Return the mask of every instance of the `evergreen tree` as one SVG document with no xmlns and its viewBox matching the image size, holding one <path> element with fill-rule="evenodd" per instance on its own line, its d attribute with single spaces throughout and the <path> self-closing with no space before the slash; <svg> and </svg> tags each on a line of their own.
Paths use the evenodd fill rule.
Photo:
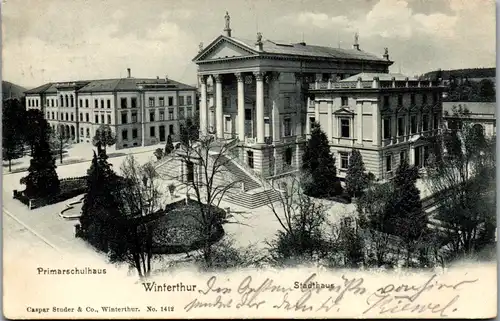
<svg viewBox="0 0 500 321">
<path fill-rule="evenodd" d="M 365 171 L 365 167 L 360 153 L 357 149 L 353 149 L 351 155 L 349 163 L 345 181 L 346 185 L 346 191 L 352 196 L 359 196 L 368 185 L 368 177 Z"/>
<path fill-rule="evenodd" d="M 388 205 L 388 214 L 389 220 L 386 227 L 388 233 L 394 234 L 402 238 L 406 245 L 407 253 L 407 262 L 409 264 L 410 256 L 417 243 L 422 240 L 427 233 L 427 224 L 428 222 L 426 214 L 423 209 L 419 190 L 416 186 L 416 182 L 419 176 L 417 167 L 412 167 L 404 160 L 397 170 L 393 181 L 394 191 L 393 196 Z"/>
<path fill-rule="evenodd" d="M 5 101 L 2 107 L 2 149 L 3 159 L 9 161 L 9 172 L 11 169 L 11 161 L 22 156 L 23 138 L 22 125 L 24 117 L 24 111 L 18 99 L 10 99 Z"/>
<path fill-rule="evenodd" d="M 174 149 L 174 148 L 171 135 L 170 134 L 167 136 L 167 140 L 165 148 L 165 155 L 169 155 Z"/>
<path fill-rule="evenodd" d="M 47 131 L 48 124 L 44 117 L 43 112 L 38 109 L 30 109 L 26 111 L 26 120 L 24 132 L 24 138 L 26 142 L 31 148 L 31 155 L 33 156 L 35 146 L 38 140 L 42 137 L 42 133 Z"/>
<path fill-rule="evenodd" d="M 333 194 L 337 194 L 342 191 L 335 190 L 334 186 L 338 179 L 336 176 L 336 169 L 334 159 L 331 152 L 326 134 L 322 130 L 319 124 L 314 121 L 311 125 L 311 136 L 306 144 L 303 156 L 303 161 L 302 170 L 309 178 L 303 187 L 306 195 L 313 196 L 327 196 Z"/>
<path fill-rule="evenodd" d="M 116 142 L 116 137 L 112 131 L 111 127 L 108 125 L 101 125 L 96 131 L 95 136 L 94 136 L 92 141 L 93 145 L 97 147 L 98 151 L 98 155 L 100 155 L 102 150 L 106 151 L 106 147 L 114 145 Z"/>
<path fill-rule="evenodd" d="M 42 130 L 41 135 L 35 144 L 34 149 L 33 157 L 30 162 L 30 166 L 28 170 L 29 174 L 21 179 L 21 184 L 26 184 L 25 194 L 30 197 L 43 197 L 52 196 L 58 194 L 60 190 L 60 184 L 56 170 L 55 161 L 51 153 L 49 141 L 49 129 L 47 125 L 46 130 Z"/>
<path fill-rule="evenodd" d="M 92 163 L 87 173 L 87 191 L 83 202 L 82 213 L 80 220 L 83 236 L 86 240 L 97 248 L 106 252 L 113 248 L 112 245 L 116 243 L 122 220 L 120 196 L 119 190 L 120 188 L 118 176 L 116 175 L 107 161 L 107 157 L 103 149 L 98 157 L 94 151 Z"/>
</svg>

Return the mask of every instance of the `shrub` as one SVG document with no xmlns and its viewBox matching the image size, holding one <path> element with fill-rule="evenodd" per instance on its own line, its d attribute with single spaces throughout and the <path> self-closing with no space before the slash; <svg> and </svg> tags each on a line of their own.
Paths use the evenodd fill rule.
<svg viewBox="0 0 500 321">
<path fill-rule="evenodd" d="M 163 157 L 164 153 L 163 154 L 163 149 L 159 148 L 157 148 L 154 153 L 154 156 L 158 159 L 156 160 L 160 160 Z"/>
</svg>

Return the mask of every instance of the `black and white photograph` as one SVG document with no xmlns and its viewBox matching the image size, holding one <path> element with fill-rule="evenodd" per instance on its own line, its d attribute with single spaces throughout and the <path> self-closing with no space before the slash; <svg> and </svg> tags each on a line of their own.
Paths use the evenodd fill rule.
<svg viewBox="0 0 500 321">
<path fill-rule="evenodd" d="M 496 108 L 496 5 L 494 0 L 136 0 L 4 0 L 1 4 L 2 34 L 2 153 L 3 317 L 13 319 L 325 318 L 491 318 L 497 315 Z"/>
</svg>

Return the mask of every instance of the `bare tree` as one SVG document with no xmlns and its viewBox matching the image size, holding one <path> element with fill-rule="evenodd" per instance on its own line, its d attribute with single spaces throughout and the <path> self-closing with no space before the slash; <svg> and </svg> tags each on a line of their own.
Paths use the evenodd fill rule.
<svg viewBox="0 0 500 321">
<path fill-rule="evenodd" d="M 66 136 L 62 127 L 60 127 L 59 130 L 51 132 L 50 140 L 51 148 L 52 150 L 56 150 L 59 156 L 60 162 L 61 165 L 63 161 L 63 157 L 65 150 L 69 148 L 71 144 L 71 139 L 67 135 Z"/>
<path fill-rule="evenodd" d="M 212 246 L 213 236 L 221 225 L 223 219 L 219 210 L 221 202 L 227 193 L 239 186 L 241 181 L 231 175 L 228 166 L 236 166 L 231 164 L 233 156 L 232 149 L 235 145 L 236 141 L 232 140 L 228 141 L 217 140 L 212 136 L 201 137 L 196 141 L 189 139 L 185 140 L 182 146 L 172 154 L 173 159 L 181 162 L 182 169 L 182 173 L 166 173 L 166 178 L 180 181 L 186 190 L 186 198 L 189 199 L 189 195 L 193 193 L 197 203 L 197 207 L 198 211 L 192 215 L 197 223 L 197 230 L 203 242 L 202 251 L 203 258 L 207 268 L 211 267 L 213 262 L 212 253 Z"/>
</svg>

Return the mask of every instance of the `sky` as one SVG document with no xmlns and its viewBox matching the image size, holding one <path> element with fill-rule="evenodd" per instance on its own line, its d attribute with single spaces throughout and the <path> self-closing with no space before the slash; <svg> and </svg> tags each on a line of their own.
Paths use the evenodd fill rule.
<svg viewBox="0 0 500 321">
<path fill-rule="evenodd" d="M 166 77 L 189 84 L 196 84 L 196 66 L 191 60 L 196 56 L 200 41 L 206 46 L 223 33 L 226 10 L 231 15 L 232 36 L 255 40 L 257 31 L 261 32 L 264 39 L 348 48 L 352 47 L 354 33 L 359 32 L 360 49 L 382 56 L 385 47 L 389 48 L 390 59 L 395 61 L 390 72 L 399 72 L 411 76 L 440 68 L 447 69 L 485 67 L 495 67 L 495 2 L 490 0 L 244 0 L 11 0 L 4 0 L 2 5 L 3 79 L 30 88 L 49 82 L 125 77 L 130 67 L 133 77 Z"/>
</svg>

